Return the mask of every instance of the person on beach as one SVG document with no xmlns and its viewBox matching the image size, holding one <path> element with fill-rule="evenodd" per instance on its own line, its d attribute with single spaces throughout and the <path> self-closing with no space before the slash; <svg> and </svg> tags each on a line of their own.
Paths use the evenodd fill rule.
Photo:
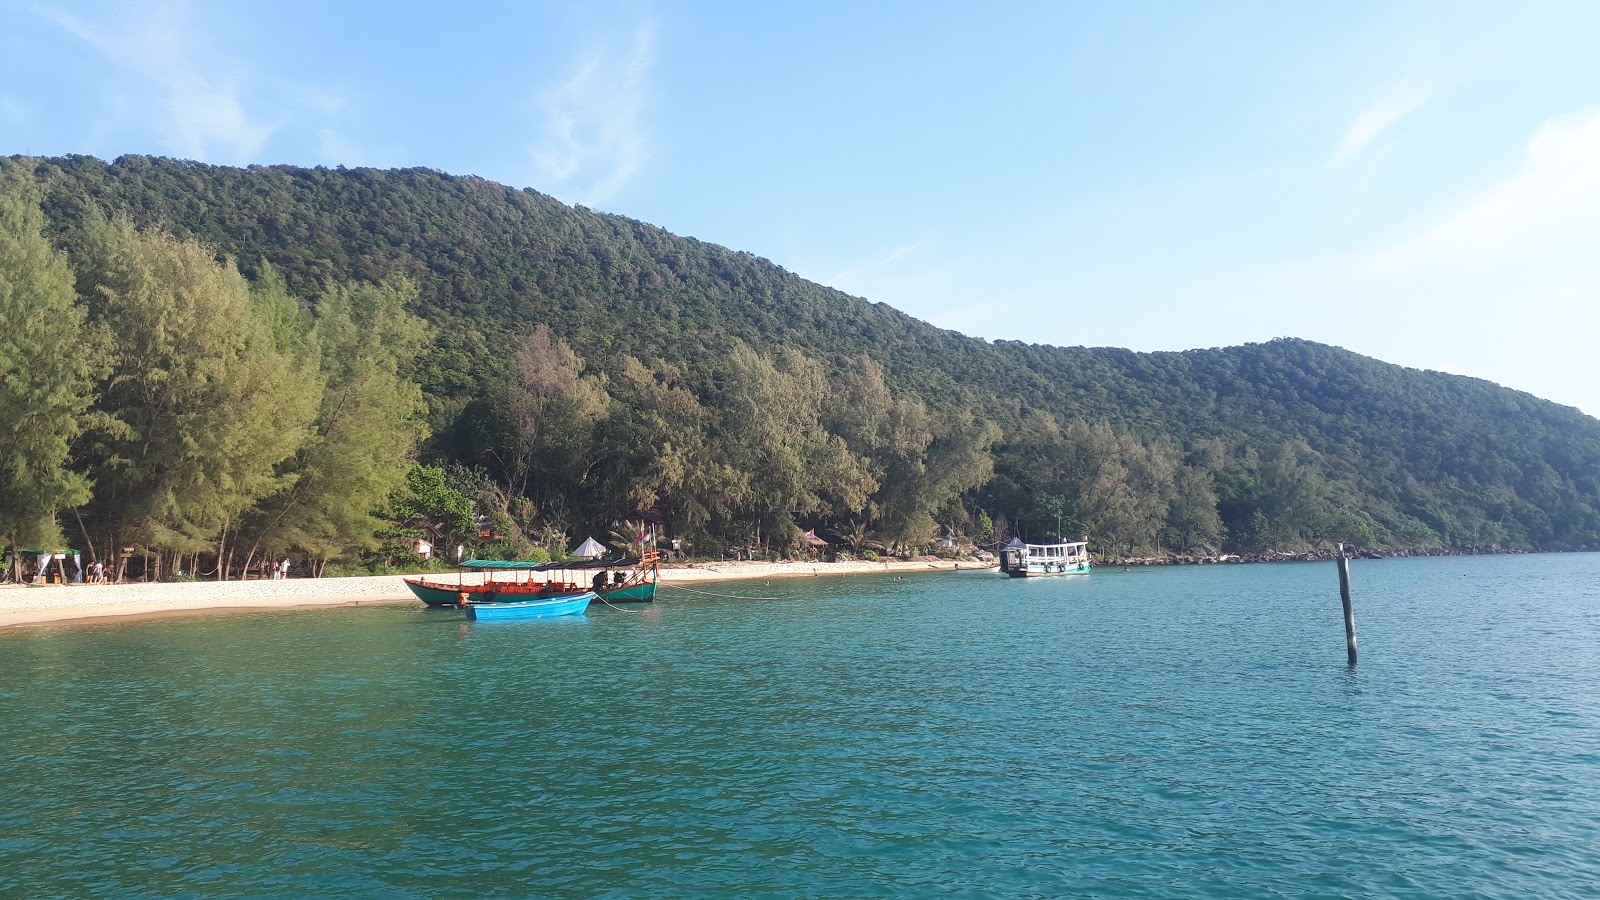
<svg viewBox="0 0 1600 900">
<path fill-rule="evenodd" d="M 279 577 L 283 579 L 287 578 L 289 574 L 290 564 L 290 559 L 286 556 L 281 562 L 279 568 L 280 573 Z"/>
</svg>

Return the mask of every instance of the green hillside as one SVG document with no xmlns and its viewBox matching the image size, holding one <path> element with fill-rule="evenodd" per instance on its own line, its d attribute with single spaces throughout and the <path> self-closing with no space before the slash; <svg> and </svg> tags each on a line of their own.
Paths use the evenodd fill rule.
<svg viewBox="0 0 1600 900">
<path fill-rule="evenodd" d="M 1403 368 L 1300 339 L 1170 354 L 971 339 L 800 278 L 763 259 L 486 181 L 425 170 L 230 168 L 129 155 L 109 164 L 89 157 L 11 161 L 37 175 L 51 239 L 78 259 L 94 208 L 210 245 L 253 280 L 271 268 L 306 305 L 342 282 L 407 278 L 417 289 L 412 311 L 434 325 L 433 343 L 417 367 L 433 428 L 423 456 L 476 469 L 497 484 L 519 529 L 593 530 L 652 505 L 703 551 L 736 545 L 787 545 L 802 527 L 840 542 L 926 546 L 936 523 L 976 538 L 1090 533 L 1100 549 L 1134 552 L 1289 549 L 1344 539 L 1369 548 L 1600 548 L 1600 420 L 1484 381 Z"/>
</svg>

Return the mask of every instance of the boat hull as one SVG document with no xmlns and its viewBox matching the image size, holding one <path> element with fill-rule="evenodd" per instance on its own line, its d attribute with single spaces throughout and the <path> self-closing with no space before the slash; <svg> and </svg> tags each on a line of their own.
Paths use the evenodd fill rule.
<svg viewBox="0 0 1600 900">
<path fill-rule="evenodd" d="M 482 575 L 472 574 L 469 578 L 449 578 L 431 579 L 426 576 L 407 577 L 403 580 L 414 595 L 429 607 L 455 607 L 470 603 L 505 603 L 546 600 L 556 596 L 570 596 L 585 592 L 585 571 L 597 567 L 584 564 L 542 563 L 511 563 L 471 561 L 463 564 L 464 568 L 485 570 Z M 618 569 L 616 575 L 628 572 L 627 576 L 608 586 L 607 572 L 602 569 L 594 580 L 596 587 L 587 589 L 600 601 L 611 604 L 654 602 L 657 584 L 656 558 L 653 551 L 631 570 Z"/>
<path fill-rule="evenodd" d="M 447 587 L 409 579 L 405 579 L 405 583 L 415 596 L 430 607 L 453 607 L 459 605 L 461 589 L 454 587 Z"/>
<path fill-rule="evenodd" d="M 1008 573 L 1012 578 L 1023 577 L 1037 577 L 1082 574 L 1088 574 L 1091 569 L 1090 563 L 1086 562 L 1043 563 L 1030 563 L 1023 567 L 1014 567 Z"/>
<path fill-rule="evenodd" d="M 507 621 L 582 615 L 596 596 L 592 591 L 580 594 L 560 596 L 536 600 L 481 603 L 473 602 L 466 604 L 467 617 L 474 621 Z"/>
<path fill-rule="evenodd" d="M 656 592 L 656 583 L 652 581 L 646 583 L 624 587 L 619 589 L 607 590 L 598 592 L 598 598 L 607 603 L 644 603 L 653 602 Z"/>
</svg>

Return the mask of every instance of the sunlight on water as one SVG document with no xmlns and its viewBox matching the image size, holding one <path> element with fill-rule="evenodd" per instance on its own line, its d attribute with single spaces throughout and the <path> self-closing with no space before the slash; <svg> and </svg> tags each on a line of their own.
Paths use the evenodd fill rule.
<svg viewBox="0 0 1600 900">
<path fill-rule="evenodd" d="M 1335 572 L 1331 563 L 1175 568 L 1021 582 L 983 575 L 829 578 L 713 586 L 763 601 L 664 593 L 655 607 L 596 608 L 580 620 L 468 625 L 457 612 L 401 607 L 298 611 L 5 632 L 0 755 L 7 762 L 0 816 L 0 895 L 216 896 L 220 894 L 396 897 L 559 896 L 1218 896 L 1593 896 L 1600 864 L 1600 554 L 1356 562 L 1354 572 L 1362 662 L 1346 667 Z"/>
</svg>

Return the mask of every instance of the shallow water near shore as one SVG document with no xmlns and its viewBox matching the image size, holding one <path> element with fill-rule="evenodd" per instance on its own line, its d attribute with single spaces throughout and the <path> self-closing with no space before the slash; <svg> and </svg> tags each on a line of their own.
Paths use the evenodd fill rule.
<svg viewBox="0 0 1600 900">
<path fill-rule="evenodd" d="M 1356 561 L 1353 567 L 1362 661 L 1348 668 L 1332 563 L 1180 567 L 1020 581 L 979 574 L 844 577 L 694 585 L 717 596 L 665 590 L 656 606 L 604 608 L 570 621 L 466 624 L 458 612 L 384 606 L 42 628 L 0 635 L 0 797 L 0 895 L 451 897 L 508 896 L 1593 896 L 1600 870 L 1600 554 Z"/>
</svg>

